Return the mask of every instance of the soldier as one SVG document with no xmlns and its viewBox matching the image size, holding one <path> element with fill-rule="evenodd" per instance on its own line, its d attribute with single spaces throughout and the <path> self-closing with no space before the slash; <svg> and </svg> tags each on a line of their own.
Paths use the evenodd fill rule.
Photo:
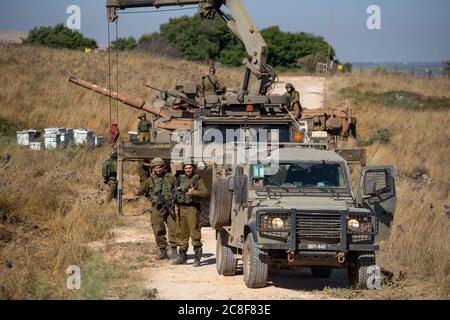
<svg viewBox="0 0 450 320">
<path fill-rule="evenodd" d="M 303 111 L 300 100 L 300 94 L 294 87 L 291 83 L 287 83 L 289 84 L 286 84 L 286 91 L 285 96 L 289 96 L 291 99 L 291 103 L 289 111 L 292 113 L 297 120 L 301 119 Z"/>
<path fill-rule="evenodd" d="M 162 260 L 170 258 L 170 259 L 175 260 L 177 256 L 176 229 L 176 221 L 175 214 L 170 206 L 172 191 L 175 186 L 175 178 L 170 174 L 164 172 L 165 162 L 159 158 L 155 158 L 151 163 L 151 165 L 153 172 L 150 176 L 142 185 L 139 193 L 148 195 L 151 205 L 151 222 L 157 246 L 159 247 L 159 259 Z M 167 248 L 166 225 L 168 230 L 168 238 L 170 246 L 169 255 L 167 252 Z"/>
<path fill-rule="evenodd" d="M 201 91 L 203 95 L 204 96 L 217 95 L 221 95 L 225 93 L 226 92 L 226 88 L 220 84 L 220 80 L 219 79 L 216 75 L 216 71 L 215 67 L 210 67 L 209 72 L 209 74 L 203 77 L 202 80 Z"/>
<path fill-rule="evenodd" d="M 139 121 L 137 132 L 138 130 L 139 140 L 141 142 L 150 142 L 151 140 L 151 124 L 147 121 L 147 117 L 146 113 L 142 113 L 138 118 L 140 119 L 140 123 Z"/>
<path fill-rule="evenodd" d="M 104 179 L 104 183 L 108 185 L 108 191 L 106 199 L 107 203 L 111 202 L 113 198 L 116 199 L 117 197 L 117 151 L 112 151 L 110 157 L 110 158 L 103 163 L 102 168 L 102 175 Z"/>
<path fill-rule="evenodd" d="M 201 230 L 198 217 L 200 200 L 208 196 L 208 191 L 199 175 L 195 171 L 195 163 L 191 160 L 187 160 L 183 162 L 183 169 L 185 174 L 180 177 L 177 181 L 176 188 L 176 201 L 179 208 L 179 212 L 176 223 L 176 233 L 177 243 L 179 250 L 179 255 L 174 264 L 179 265 L 187 263 L 187 253 L 189 245 L 189 237 L 191 239 L 195 254 L 194 267 L 199 267 L 201 263 L 202 249 L 201 234 Z"/>
</svg>

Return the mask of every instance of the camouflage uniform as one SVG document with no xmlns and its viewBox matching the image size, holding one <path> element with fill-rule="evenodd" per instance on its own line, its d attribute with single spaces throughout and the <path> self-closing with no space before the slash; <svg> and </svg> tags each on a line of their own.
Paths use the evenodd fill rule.
<svg viewBox="0 0 450 320">
<path fill-rule="evenodd" d="M 219 95 L 223 94 L 225 90 L 226 90 L 224 86 L 222 86 L 218 77 L 214 74 L 215 75 L 207 75 L 202 78 L 202 84 L 201 86 L 202 92 L 204 96 Z"/>
<path fill-rule="evenodd" d="M 147 121 L 145 112 L 139 116 L 140 121 L 138 125 L 137 131 L 139 135 L 139 141 L 142 142 L 151 142 L 151 124 Z"/>
<path fill-rule="evenodd" d="M 295 117 L 297 120 L 301 119 L 303 111 L 300 100 L 300 93 L 297 91 L 295 89 L 292 85 L 293 84 L 287 84 L 285 89 L 292 88 L 291 92 L 287 91 L 284 96 L 289 96 L 291 99 L 291 104 L 289 110 L 291 113 L 292 111 L 295 113 Z"/>
<path fill-rule="evenodd" d="M 184 175 L 181 176 L 177 182 L 177 196 L 176 201 L 179 207 L 179 214 L 176 223 L 176 235 L 177 243 L 180 253 L 181 258 L 178 264 L 182 264 L 184 261 L 182 256 L 185 255 L 188 250 L 190 237 L 191 239 L 195 254 L 199 262 L 202 253 L 201 230 L 199 223 L 199 209 L 200 199 L 206 198 L 208 195 L 208 191 L 204 183 L 197 173 L 190 178 Z M 192 196 L 186 194 L 192 186 L 195 190 Z"/>
<path fill-rule="evenodd" d="M 167 205 L 171 199 L 171 195 L 175 185 L 175 178 L 170 174 L 163 174 L 162 176 L 158 176 L 153 172 L 150 177 L 141 185 L 140 193 L 148 195 L 151 205 L 151 222 L 157 246 L 159 247 L 161 253 L 160 258 L 163 259 L 166 255 L 167 246 L 166 227 L 167 225 L 168 233 L 168 238 L 171 250 L 171 252 L 176 252 L 177 243 L 176 242 L 176 226 L 175 217 L 171 215 L 170 211 Z"/>
<path fill-rule="evenodd" d="M 144 183 L 151 175 L 151 169 L 149 161 L 145 160 L 147 161 L 140 161 L 139 164 L 138 173 L 139 177 L 140 187 L 141 189 Z"/>
<path fill-rule="evenodd" d="M 102 174 L 104 179 L 104 183 L 108 185 L 108 190 L 106 198 L 107 203 L 110 203 L 112 200 L 117 198 L 117 189 L 118 185 L 117 180 L 117 156 L 116 154 L 112 154 L 110 158 L 103 163 L 102 170 Z"/>
</svg>

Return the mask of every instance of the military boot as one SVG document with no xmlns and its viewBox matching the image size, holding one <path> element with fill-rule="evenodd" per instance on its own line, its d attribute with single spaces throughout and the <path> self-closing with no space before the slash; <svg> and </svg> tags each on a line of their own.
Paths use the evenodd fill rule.
<svg viewBox="0 0 450 320">
<path fill-rule="evenodd" d="M 158 259 L 161 260 L 169 259 L 167 252 L 167 250 L 163 248 L 161 248 L 159 254 Z"/>
<path fill-rule="evenodd" d="M 168 254 L 170 259 L 170 260 L 175 261 L 177 259 L 178 255 L 177 248 L 175 247 L 171 247 Z"/>
<path fill-rule="evenodd" d="M 171 264 L 176 265 L 180 265 L 187 264 L 187 259 L 188 261 L 187 255 L 187 251 L 185 250 L 180 249 L 179 252 L 178 258 Z"/>
<path fill-rule="evenodd" d="M 195 254 L 193 266 L 196 267 L 200 267 L 201 265 L 202 249 L 203 248 L 197 248 L 193 251 L 195 251 Z"/>
</svg>

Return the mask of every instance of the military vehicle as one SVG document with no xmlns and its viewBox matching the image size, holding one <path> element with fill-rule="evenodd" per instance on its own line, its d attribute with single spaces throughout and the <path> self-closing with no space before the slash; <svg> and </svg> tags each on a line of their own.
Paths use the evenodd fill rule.
<svg viewBox="0 0 450 320">
<path fill-rule="evenodd" d="M 178 172 L 183 158 L 190 156 L 201 165 L 201 174 L 211 191 L 211 198 L 201 209 L 211 208 L 209 215 L 210 225 L 217 230 L 217 267 L 220 274 L 228 276 L 236 273 L 237 261 L 243 258 L 245 283 L 252 289 L 266 285 L 268 266 L 295 268 L 311 267 L 315 276 L 328 276 L 332 268 L 347 268 L 356 287 L 363 287 L 368 274 L 367 266 L 375 263 L 375 239 L 384 225 L 388 231 L 395 209 L 395 187 L 392 168 L 363 168 L 361 181 L 354 195 L 350 183 L 348 165 L 350 161 L 364 164 L 364 150 L 328 150 L 329 135 L 347 137 L 355 128 L 356 122 L 350 110 L 346 112 L 314 115 L 310 123 L 296 121 L 287 109 L 291 101 L 287 96 L 268 95 L 277 78 L 273 68 L 267 64 L 268 47 L 240 0 L 107 0 L 108 21 L 118 21 L 118 11 L 130 8 L 197 5 L 202 18 L 211 19 L 217 14 L 225 20 L 229 28 L 244 45 L 248 55 L 243 60 L 245 71 L 240 88 L 219 95 L 203 96 L 196 84 L 177 85 L 175 90 L 160 91 L 150 104 L 140 98 L 120 94 L 74 77 L 69 78 L 72 83 L 119 101 L 133 108 L 151 113 L 154 117 L 154 125 L 158 130 L 158 138 L 152 143 L 121 143 L 118 152 L 118 212 L 122 212 L 123 162 L 159 157 L 171 162 L 173 173 Z M 247 161 L 235 161 L 241 153 L 248 153 L 254 142 L 266 144 L 271 154 L 279 152 L 280 172 L 273 176 L 266 174 L 264 164 Z M 231 131 L 231 141 L 227 136 Z"/>
<path fill-rule="evenodd" d="M 243 164 L 235 167 L 229 177 L 216 180 L 211 199 L 211 222 L 218 231 L 216 256 L 218 273 L 225 276 L 234 276 L 237 271 L 238 260 L 242 259 L 245 283 L 250 288 L 261 288 L 267 284 L 269 267 L 292 269 L 310 268 L 314 277 L 325 278 L 330 276 L 333 268 L 347 269 L 350 283 L 357 289 L 371 289 L 373 279 L 369 279 L 376 267 L 375 253 L 379 248 L 375 241 L 387 238 L 395 211 L 396 195 L 393 167 L 362 167 L 359 183 L 354 191 L 351 185 L 349 171 L 346 160 L 333 151 L 327 149 L 326 145 L 302 144 L 279 144 L 279 160 L 276 171 L 265 163 Z"/>
</svg>

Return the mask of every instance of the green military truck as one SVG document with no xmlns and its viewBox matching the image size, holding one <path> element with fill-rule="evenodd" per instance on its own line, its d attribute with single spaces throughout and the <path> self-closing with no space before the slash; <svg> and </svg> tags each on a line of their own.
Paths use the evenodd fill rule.
<svg viewBox="0 0 450 320">
<path fill-rule="evenodd" d="M 370 278 L 376 264 L 375 253 L 379 248 L 376 241 L 388 237 L 396 206 L 396 193 L 393 167 L 362 167 L 360 180 L 356 188 L 352 188 L 347 161 L 335 152 L 328 150 L 325 145 L 287 143 L 279 145 L 279 158 L 278 171 L 261 163 L 239 165 L 233 168 L 232 173 L 227 177 L 216 179 L 212 190 L 210 220 L 212 225 L 217 231 L 217 272 L 225 276 L 236 276 L 238 261 L 242 259 L 245 284 L 250 288 L 260 288 L 266 286 L 269 268 L 295 269 L 310 268 L 314 277 L 325 278 L 330 276 L 333 268 L 347 269 L 350 283 L 356 289 L 371 289 Z"/>
</svg>

